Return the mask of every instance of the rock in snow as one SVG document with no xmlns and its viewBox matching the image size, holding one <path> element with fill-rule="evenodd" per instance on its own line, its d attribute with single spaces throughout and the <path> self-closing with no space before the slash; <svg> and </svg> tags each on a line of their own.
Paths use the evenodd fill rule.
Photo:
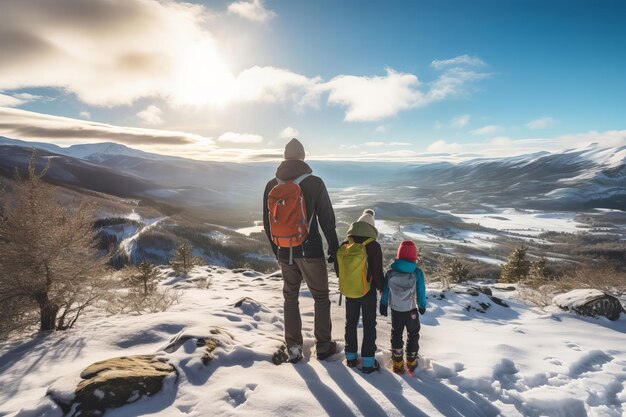
<svg viewBox="0 0 626 417">
<path fill-rule="evenodd" d="M 116 408 L 135 401 L 144 396 L 150 396 L 158 393 L 161 389 L 165 378 L 176 371 L 172 365 L 160 361 L 153 355 L 139 355 L 114 358 L 94 363 L 85 369 L 80 376 L 83 380 L 78 385 L 75 392 L 75 396 L 71 403 L 67 403 L 65 398 L 57 398 L 53 396 L 53 400 L 70 416 L 101 416 L 107 408 Z"/>
<path fill-rule="evenodd" d="M 623 309 L 619 299 L 613 296 L 596 289 L 577 289 L 554 297 L 553 303 L 562 309 L 574 311 L 581 315 L 594 317 L 599 316 L 603 316 L 614 321 L 618 319 Z"/>
</svg>

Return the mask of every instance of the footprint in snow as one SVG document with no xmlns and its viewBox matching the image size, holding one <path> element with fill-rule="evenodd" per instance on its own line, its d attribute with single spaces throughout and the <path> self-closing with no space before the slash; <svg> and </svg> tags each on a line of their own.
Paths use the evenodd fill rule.
<svg viewBox="0 0 626 417">
<path fill-rule="evenodd" d="M 579 345 L 574 342 L 568 342 L 570 341 L 566 342 L 565 341 L 565 345 L 573 350 L 578 351 L 582 351 L 582 349 Z"/>
<path fill-rule="evenodd" d="M 246 402 L 249 396 L 256 388 L 258 384 L 248 384 L 240 389 L 234 388 L 230 388 L 227 390 L 228 396 L 227 401 L 235 408 L 239 407 Z"/>
</svg>

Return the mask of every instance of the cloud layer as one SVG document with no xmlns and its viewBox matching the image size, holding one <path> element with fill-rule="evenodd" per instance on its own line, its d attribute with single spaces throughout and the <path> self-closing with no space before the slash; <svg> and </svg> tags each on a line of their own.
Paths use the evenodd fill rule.
<svg viewBox="0 0 626 417">
<path fill-rule="evenodd" d="M 18 139 L 46 141 L 57 143 L 71 143 L 97 141 L 112 141 L 130 145 L 182 145 L 200 142 L 207 143 L 213 143 L 210 139 L 197 135 L 172 131 L 124 127 L 63 117 L 42 114 L 18 109 L 0 108 L 0 135 Z"/>
</svg>

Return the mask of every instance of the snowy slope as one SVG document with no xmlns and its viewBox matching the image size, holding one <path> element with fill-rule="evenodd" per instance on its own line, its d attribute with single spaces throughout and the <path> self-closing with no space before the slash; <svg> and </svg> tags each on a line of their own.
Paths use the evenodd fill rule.
<svg viewBox="0 0 626 417">
<path fill-rule="evenodd" d="M 60 413 L 44 395 L 49 385 L 72 392 L 81 370 L 93 362 L 115 356 L 157 352 L 181 331 L 188 334 L 205 334 L 214 326 L 224 329 L 233 339 L 215 351 L 216 357 L 205 369 L 193 357 L 195 344 L 186 345 L 172 354 L 162 353 L 179 371 L 178 385 L 169 379 L 161 393 L 107 413 L 106 417 L 127 417 L 148 414 L 154 416 L 348 416 L 591 416 L 620 417 L 626 410 L 626 316 L 615 322 L 601 319 L 583 319 L 556 309 L 541 311 L 508 299 L 511 308 L 497 306 L 486 297 L 448 292 L 443 299 L 435 289 L 429 288 L 430 307 L 423 319 L 420 353 L 431 360 L 432 368 L 419 371 L 415 377 L 395 375 L 387 369 L 368 375 L 346 368 L 342 353 L 325 362 L 316 361 L 314 353 L 312 299 L 305 286 L 301 292 L 306 359 L 295 365 L 274 366 L 269 359 L 279 345 L 283 330 L 281 279 L 267 277 L 251 271 L 241 273 L 214 267 L 201 267 L 185 280 L 170 275 L 163 285 L 182 289 L 182 302 L 167 312 L 137 316 L 89 317 L 76 329 L 0 349 L 0 415 L 60 417 Z M 389 363 L 389 318 L 378 317 L 378 360 Z M 334 283 L 331 290 L 334 338 L 342 341 L 344 310 L 336 304 L 337 291 Z M 213 281 L 210 289 L 200 289 L 191 281 L 208 277 Z M 235 308 L 235 302 L 245 296 L 254 300 Z M 486 312 L 479 312 L 481 303 L 491 303 Z"/>
<path fill-rule="evenodd" d="M 45 143 L 25 141 L 7 138 L 0 136 L 0 145 L 11 145 L 29 148 L 41 149 L 56 153 L 60 155 L 97 162 L 110 157 L 133 157 L 154 160 L 168 160 L 179 159 L 174 157 L 141 151 L 121 144 L 110 142 L 104 142 L 72 145 L 68 147 L 62 147 L 57 145 Z"/>
</svg>

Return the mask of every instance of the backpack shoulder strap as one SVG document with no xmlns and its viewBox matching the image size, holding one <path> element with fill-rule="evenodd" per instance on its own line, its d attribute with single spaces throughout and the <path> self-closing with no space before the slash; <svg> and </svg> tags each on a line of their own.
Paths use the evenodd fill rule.
<svg viewBox="0 0 626 417">
<path fill-rule="evenodd" d="M 304 174 L 299 176 L 292 180 L 287 181 L 285 180 L 279 179 L 281 178 L 275 177 L 275 178 L 278 184 L 283 184 L 287 182 L 292 182 L 298 185 L 299 185 L 301 181 L 302 181 L 306 178 L 312 175 L 311 173 L 306 173 Z"/>
<path fill-rule="evenodd" d="M 305 179 L 313 174 L 309 173 L 306 173 L 304 174 L 299 176 L 293 180 L 294 183 L 298 185 Z"/>
<path fill-rule="evenodd" d="M 374 241 L 375 241 L 375 239 L 370 237 L 371 238 L 366 239 L 362 244 L 364 245 L 362 246 L 366 246 Z"/>
</svg>

